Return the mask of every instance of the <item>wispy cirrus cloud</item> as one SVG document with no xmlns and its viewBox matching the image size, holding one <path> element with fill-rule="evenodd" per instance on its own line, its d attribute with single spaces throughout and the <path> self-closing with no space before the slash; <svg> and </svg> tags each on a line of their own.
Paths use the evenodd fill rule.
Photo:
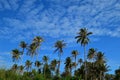
<svg viewBox="0 0 120 80">
<path fill-rule="evenodd" d="M 118 0 L 110 0 L 112 1 L 106 0 L 100 0 L 96 1 L 84 0 L 85 1 L 79 0 L 74 0 L 76 1 L 70 0 L 69 1 L 63 0 L 65 1 L 55 0 L 50 1 L 48 0 L 44 0 L 36 1 L 38 0 L 17 1 L 17 0 L 13 3 L 11 2 L 13 1 L 2 0 L 0 3 L 6 5 L 1 7 L 4 10 L 1 12 L 7 11 L 8 8 L 6 7 L 13 7 L 16 5 L 19 8 L 15 14 L 17 16 L 2 16 L 1 20 L 3 21 L 3 25 L 0 25 L 1 27 L 0 34 L 4 36 L 6 35 L 7 37 L 8 38 L 14 38 L 19 40 L 24 39 L 28 39 L 32 36 L 39 35 L 43 35 L 44 37 L 59 38 L 63 36 L 64 38 L 64 36 L 67 38 L 73 38 L 76 34 L 77 31 L 82 27 L 86 27 L 90 29 L 90 31 L 93 31 L 95 36 L 103 36 L 120 37 L 120 32 L 119 30 L 120 26 L 119 20 L 120 22 L 120 5 L 119 7 L 120 3 Z M 15 12 L 13 9 L 12 12 Z M 11 4 L 15 4 L 13 5 L 9 5 Z M 7 35 L 11 35 L 9 37 Z"/>
</svg>

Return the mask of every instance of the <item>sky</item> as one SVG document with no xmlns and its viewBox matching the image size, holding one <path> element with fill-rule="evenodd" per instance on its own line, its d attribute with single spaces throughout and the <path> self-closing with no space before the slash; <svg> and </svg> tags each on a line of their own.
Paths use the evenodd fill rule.
<svg viewBox="0 0 120 80">
<path fill-rule="evenodd" d="M 20 48 L 19 45 L 20 41 L 25 41 L 29 44 L 35 36 L 40 36 L 44 38 L 44 41 L 40 49 L 39 59 L 41 60 L 43 55 L 48 55 L 52 61 L 53 58 L 57 58 L 57 54 L 53 54 L 54 48 L 54 43 L 58 40 L 64 40 L 67 44 L 67 45 L 64 50 L 64 55 L 63 53 L 62 58 L 63 62 L 66 56 L 71 56 L 71 51 L 75 49 L 79 51 L 80 55 L 79 53 L 78 59 L 83 57 L 83 49 L 80 45 L 76 43 L 75 37 L 80 28 L 86 27 L 89 31 L 93 32 L 93 34 L 90 38 L 90 42 L 87 46 L 87 50 L 92 47 L 98 50 L 98 51 L 102 51 L 105 55 L 107 62 L 110 67 L 111 71 L 108 72 L 113 73 L 114 73 L 114 70 L 118 68 L 120 65 L 120 48 L 120 0 L 0 0 L 0 66 L 5 67 L 10 67 L 13 63 L 11 57 L 11 50 L 16 48 Z M 25 55 L 24 60 L 28 59 L 27 55 L 26 57 Z M 63 69 L 63 66 L 60 68 Z"/>
</svg>

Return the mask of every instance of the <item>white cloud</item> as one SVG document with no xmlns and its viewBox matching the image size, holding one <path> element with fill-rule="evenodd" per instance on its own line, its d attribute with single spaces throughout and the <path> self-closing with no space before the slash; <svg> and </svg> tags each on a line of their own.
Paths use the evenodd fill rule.
<svg viewBox="0 0 120 80">
<path fill-rule="evenodd" d="M 0 34 L 4 36 L 7 36 L 7 38 L 15 40 L 17 39 L 18 41 L 24 39 L 29 39 L 32 35 L 32 37 L 36 35 L 41 35 L 45 37 L 58 38 L 63 37 L 67 39 L 72 39 L 76 34 L 80 27 L 87 27 L 93 32 L 95 36 L 103 36 L 120 37 L 119 25 L 120 17 L 120 11 L 118 10 L 119 4 L 119 2 L 115 2 L 115 0 L 111 0 L 110 3 L 108 0 L 104 1 L 99 0 L 97 1 L 89 1 L 87 0 L 79 2 L 80 1 L 76 0 L 77 2 L 70 0 L 68 3 L 62 2 L 58 0 L 53 0 L 51 1 L 45 0 L 45 2 L 39 1 L 38 5 L 36 5 L 36 0 L 24 1 L 23 0 L 23 4 L 19 5 L 17 0 L 13 3 L 12 2 L 9 4 L 13 4 L 20 8 L 16 14 L 18 17 L 19 18 L 13 17 L 3 17 L 4 22 L 6 22 L 5 26 L 0 30 Z M 6 3 L 6 7 L 8 5 L 7 1 Z M 2 4 L 3 2 L 4 1 L 0 2 Z M 63 4 L 58 4 L 61 3 Z M 67 41 L 70 42 L 72 41 Z M 98 4 L 99 2 L 99 6 Z M 8 36 L 9 34 L 9 38 Z"/>
</svg>

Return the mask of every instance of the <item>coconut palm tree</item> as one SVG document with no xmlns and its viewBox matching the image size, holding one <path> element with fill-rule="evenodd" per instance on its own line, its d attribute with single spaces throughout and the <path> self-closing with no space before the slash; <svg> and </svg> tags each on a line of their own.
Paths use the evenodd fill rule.
<svg viewBox="0 0 120 80">
<path fill-rule="evenodd" d="M 43 71 L 45 78 L 46 76 L 46 72 L 45 74 L 46 70 L 46 69 L 48 65 L 48 60 L 49 60 L 48 56 L 43 56 L 43 58 L 42 58 L 44 62 L 44 66 Z"/>
<path fill-rule="evenodd" d="M 84 47 L 84 59 L 85 65 L 84 63 L 85 67 L 85 80 L 87 80 L 87 76 L 86 65 L 86 46 L 89 42 L 90 41 L 88 37 L 92 34 L 92 32 L 88 32 L 88 29 L 86 28 L 81 28 L 79 32 L 78 31 L 78 36 L 75 37 L 76 40 L 77 38 L 77 43 L 78 43 L 82 44 L 80 45 Z"/>
<path fill-rule="evenodd" d="M 25 63 L 25 65 L 27 72 L 31 70 L 32 64 L 33 63 L 29 60 L 28 59 Z"/>
<path fill-rule="evenodd" d="M 104 53 L 103 53 L 99 51 L 97 54 L 96 59 L 96 63 L 99 64 L 104 64 L 106 62 L 105 58 Z"/>
<path fill-rule="evenodd" d="M 18 69 L 18 65 L 17 64 L 13 64 L 13 65 L 11 69 L 16 72 L 17 72 Z"/>
<path fill-rule="evenodd" d="M 13 62 L 15 62 L 19 60 L 20 58 L 21 52 L 17 49 L 12 50 L 12 54 L 11 52 L 12 56 Z"/>
<path fill-rule="evenodd" d="M 22 74 L 24 69 L 24 66 L 22 65 L 20 65 L 19 68 L 20 73 Z"/>
<path fill-rule="evenodd" d="M 77 66 L 77 65 L 76 61 L 78 53 L 78 51 L 77 50 L 73 50 L 72 52 L 72 56 L 75 58 L 75 62 L 76 66 L 75 64 L 75 71 Z"/>
<path fill-rule="evenodd" d="M 78 58 L 78 62 L 80 65 L 80 67 L 83 62 L 84 61 L 80 58 L 79 60 Z"/>
<path fill-rule="evenodd" d="M 51 70 L 55 72 L 56 74 L 57 72 L 57 67 L 58 61 L 55 59 L 51 61 L 50 66 Z"/>
<path fill-rule="evenodd" d="M 37 51 L 40 47 L 42 42 L 43 42 L 43 38 L 39 36 L 36 36 L 33 40 L 33 42 L 31 42 L 36 44 L 36 49 Z M 38 51 L 36 55 L 36 61 L 38 58 Z"/>
<path fill-rule="evenodd" d="M 43 38 L 39 36 L 37 36 L 33 39 L 33 43 L 36 43 L 38 47 L 40 46 L 43 41 Z"/>
<path fill-rule="evenodd" d="M 63 54 L 63 49 L 66 45 L 66 42 L 65 44 L 63 40 L 59 40 L 55 43 L 54 47 L 56 48 L 54 52 L 57 52 L 58 51 L 59 62 L 58 67 L 58 74 L 59 76 L 60 68 L 61 56 L 62 52 Z"/>
<path fill-rule="evenodd" d="M 39 72 L 39 69 L 42 64 L 40 61 L 35 61 L 35 65 L 37 68 Z"/>
<path fill-rule="evenodd" d="M 22 49 L 22 54 L 23 54 L 25 49 L 27 46 L 27 44 L 23 41 L 20 42 L 20 46 Z"/>
<path fill-rule="evenodd" d="M 65 71 L 69 73 L 71 76 L 72 70 L 72 61 L 70 57 L 67 57 L 64 64 L 65 64 Z"/>
<path fill-rule="evenodd" d="M 88 55 L 87 56 L 89 60 L 91 60 L 95 59 L 95 57 L 97 53 L 97 52 L 94 48 L 90 48 L 88 52 Z"/>
</svg>

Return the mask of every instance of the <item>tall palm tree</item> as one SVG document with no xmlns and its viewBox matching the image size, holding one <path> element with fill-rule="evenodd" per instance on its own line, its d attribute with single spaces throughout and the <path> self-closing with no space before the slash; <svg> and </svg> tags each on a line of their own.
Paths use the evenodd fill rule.
<svg viewBox="0 0 120 80">
<path fill-rule="evenodd" d="M 23 41 L 20 42 L 20 47 L 22 48 L 21 57 L 21 65 L 22 63 L 22 56 L 24 53 L 26 47 L 27 49 L 27 44 Z"/>
<path fill-rule="evenodd" d="M 36 56 L 37 57 L 38 57 L 38 52 L 37 52 L 39 48 L 40 47 L 42 42 L 43 42 L 43 38 L 39 36 L 36 36 L 33 40 L 33 41 L 28 47 L 28 55 L 32 56 L 32 58 L 35 54 Z M 37 58 L 35 59 L 37 60 Z"/>
<path fill-rule="evenodd" d="M 36 43 L 38 47 L 40 46 L 43 41 L 43 38 L 39 36 L 37 36 L 33 39 L 33 43 Z"/>
<path fill-rule="evenodd" d="M 13 62 L 15 62 L 19 60 L 20 58 L 21 52 L 17 49 L 12 50 L 12 54 L 11 52 L 12 56 Z"/>
<path fill-rule="evenodd" d="M 86 28 L 81 28 L 79 32 L 78 31 L 78 36 L 75 37 L 76 40 L 77 38 L 77 43 L 78 43 L 82 44 L 80 45 L 84 47 L 84 59 L 85 65 L 84 63 L 85 67 L 85 80 L 87 80 L 87 76 L 86 65 L 86 46 L 89 42 L 90 41 L 88 37 L 90 37 L 88 36 L 92 34 L 92 32 L 88 32 L 88 29 Z"/>
<path fill-rule="evenodd" d="M 22 54 L 23 54 L 25 49 L 27 46 L 27 44 L 23 41 L 20 42 L 20 46 L 22 49 Z"/>
<path fill-rule="evenodd" d="M 73 50 L 72 53 L 72 54 L 75 59 L 75 65 L 76 63 L 75 68 L 76 71 L 77 64 L 76 61 L 78 53 L 78 51 L 77 50 Z"/>
<path fill-rule="evenodd" d="M 29 60 L 28 59 L 25 63 L 25 65 L 27 72 L 31 70 L 32 64 L 33 63 Z"/>
<path fill-rule="evenodd" d="M 43 56 L 43 58 L 42 58 L 44 62 L 44 66 L 43 71 L 45 78 L 46 76 L 46 72 L 45 74 L 48 63 L 48 58 L 49 60 L 48 56 Z"/>
<path fill-rule="evenodd" d="M 63 49 L 66 45 L 66 42 L 65 44 L 63 40 L 59 40 L 55 43 L 54 47 L 56 48 L 54 52 L 57 52 L 58 51 L 59 62 L 58 67 L 58 74 L 59 76 L 60 69 L 61 57 L 62 52 L 63 54 Z"/>
</svg>

